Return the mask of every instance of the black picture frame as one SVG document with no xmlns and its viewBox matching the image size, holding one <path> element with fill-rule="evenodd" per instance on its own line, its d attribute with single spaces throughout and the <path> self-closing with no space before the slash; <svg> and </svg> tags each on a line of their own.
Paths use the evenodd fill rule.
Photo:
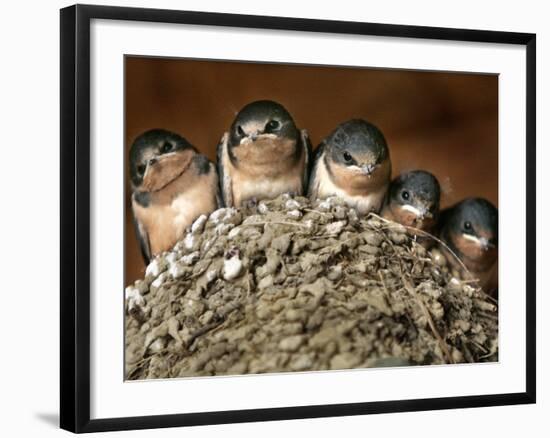
<svg viewBox="0 0 550 438">
<path fill-rule="evenodd" d="M 60 427 L 76 433 L 275 420 L 445 409 L 535 403 L 536 399 L 536 340 L 535 336 L 536 246 L 536 172 L 536 121 L 536 34 L 504 32 L 306 19 L 118 7 L 74 5 L 60 11 L 61 156 L 61 214 L 60 329 L 61 337 L 60 360 Z M 358 403 L 210 412 L 119 418 L 90 419 L 90 150 L 90 23 L 92 19 L 124 20 L 163 23 L 172 23 L 328 33 L 495 43 L 522 45 L 526 47 L 526 125 L 527 164 L 526 291 L 526 391 L 515 393 Z"/>
</svg>

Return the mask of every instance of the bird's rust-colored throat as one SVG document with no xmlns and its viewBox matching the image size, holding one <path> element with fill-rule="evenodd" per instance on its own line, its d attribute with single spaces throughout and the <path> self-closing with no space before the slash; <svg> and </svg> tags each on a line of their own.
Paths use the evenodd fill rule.
<svg viewBox="0 0 550 438">
<path fill-rule="evenodd" d="M 478 242 L 472 239 L 466 238 L 463 234 L 457 233 L 451 233 L 451 240 L 453 245 L 462 256 L 462 259 L 467 268 L 473 272 L 483 272 L 490 268 L 496 261 L 498 254 L 498 249 L 494 246 L 485 248 Z M 488 233 L 482 236 L 488 238 L 490 237 Z"/>
<path fill-rule="evenodd" d="M 381 163 L 369 174 L 350 171 L 349 167 L 333 163 L 329 163 L 329 172 L 335 183 L 340 187 L 345 187 L 347 192 L 353 196 L 360 196 L 384 189 L 389 183 L 391 175 L 391 161 L 387 159 Z"/>
<path fill-rule="evenodd" d="M 284 139 L 264 137 L 260 137 L 252 142 L 245 142 L 234 148 L 232 152 L 237 159 L 239 169 L 251 176 L 268 176 L 279 173 L 295 163 L 296 149 L 296 141 L 291 139 Z"/>
</svg>

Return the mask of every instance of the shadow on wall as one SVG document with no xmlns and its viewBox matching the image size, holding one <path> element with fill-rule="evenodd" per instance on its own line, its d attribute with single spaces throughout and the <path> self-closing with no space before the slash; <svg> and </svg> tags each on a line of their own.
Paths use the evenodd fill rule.
<svg viewBox="0 0 550 438">
<path fill-rule="evenodd" d="M 135 57 L 127 57 L 125 74 L 126 140 L 126 158 L 133 140 L 144 131 L 154 128 L 163 128 L 180 133 L 210 159 L 215 160 L 217 143 L 240 109 L 250 101 L 269 98 L 283 104 L 293 116 L 298 127 L 307 129 L 314 147 L 340 123 L 351 118 L 363 118 L 377 125 L 383 132 L 390 148 L 394 176 L 406 170 L 427 169 L 438 178 L 443 188 L 442 208 L 469 196 L 485 197 L 498 206 L 498 77 L 494 75 L 310 66 L 245 63 Z M 145 269 L 134 233 L 131 216 L 128 170 L 126 165 L 125 283 L 130 283 L 143 276 Z"/>
</svg>

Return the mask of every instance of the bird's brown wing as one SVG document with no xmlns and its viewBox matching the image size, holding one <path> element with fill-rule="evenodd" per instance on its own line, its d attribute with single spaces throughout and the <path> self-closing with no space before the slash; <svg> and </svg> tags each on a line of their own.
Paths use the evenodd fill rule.
<svg viewBox="0 0 550 438">
<path fill-rule="evenodd" d="M 318 168 L 322 159 L 324 150 L 324 143 L 321 143 L 317 148 L 314 153 L 314 157 L 311 161 L 311 170 L 309 179 L 308 190 L 308 194 L 307 194 L 310 199 L 316 199 L 318 195 L 319 182 L 318 179 Z"/>
<path fill-rule="evenodd" d="M 229 134 L 226 132 L 220 141 L 217 147 L 217 165 L 220 189 L 221 199 L 223 202 L 223 206 L 228 207 L 232 207 L 233 205 L 232 186 L 230 174 L 228 170 L 229 160 L 227 149 Z"/>
<path fill-rule="evenodd" d="M 147 231 L 143 225 L 136 216 L 133 204 L 137 201 L 133 200 L 132 203 L 132 216 L 136 237 L 139 243 L 142 256 L 146 265 L 150 263 L 152 256 L 150 246 L 149 237 Z"/>
<path fill-rule="evenodd" d="M 312 168 L 313 161 L 312 156 L 312 148 L 308 133 L 304 128 L 300 131 L 301 137 L 302 148 L 304 149 L 305 159 L 303 179 L 303 184 L 304 192 L 307 192 Z"/>
</svg>

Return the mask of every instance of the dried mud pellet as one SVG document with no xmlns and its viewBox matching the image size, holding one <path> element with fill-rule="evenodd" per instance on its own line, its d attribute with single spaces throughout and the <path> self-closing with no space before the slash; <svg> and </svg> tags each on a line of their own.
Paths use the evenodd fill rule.
<svg viewBox="0 0 550 438">
<path fill-rule="evenodd" d="M 295 209 L 296 210 L 291 210 L 286 213 L 289 218 L 294 219 L 298 219 L 302 217 L 302 213 L 299 210 Z"/>
<path fill-rule="evenodd" d="M 333 212 L 335 219 L 340 220 L 347 218 L 347 209 L 342 207 L 336 207 L 333 211 Z"/>
<path fill-rule="evenodd" d="M 256 310 L 256 314 L 258 318 L 264 320 L 264 319 L 268 319 L 272 314 L 272 313 L 269 307 L 264 305 L 258 305 L 257 309 Z"/>
<path fill-rule="evenodd" d="M 381 251 L 379 247 L 368 244 L 364 245 L 362 245 L 358 247 L 358 250 L 361 252 L 371 255 L 376 255 L 380 254 Z"/>
<path fill-rule="evenodd" d="M 290 336 L 281 340 L 279 343 L 279 349 L 286 351 L 293 352 L 297 350 L 302 344 L 304 340 L 302 336 L 296 335 L 294 336 Z"/>
<path fill-rule="evenodd" d="M 183 313 L 187 316 L 194 316 L 198 317 L 199 316 L 204 312 L 205 306 L 201 301 L 192 299 L 188 299 L 184 301 Z"/>
<path fill-rule="evenodd" d="M 389 238 L 393 241 L 392 242 L 399 245 L 405 243 L 409 239 L 407 235 L 403 233 L 398 233 L 393 229 L 392 228 L 393 232 L 389 234 Z"/>
<path fill-rule="evenodd" d="M 435 320 L 440 320 L 444 318 L 445 312 L 443 307 L 440 302 L 435 302 L 430 306 L 430 311 L 432 315 Z"/>
<path fill-rule="evenodd" d="M 352 368 L 359 364 L 361 360 L 357 355 L 350 352 L 339 354 L 333 357 L 330 362 L 330 369 L 345 369 Z"/>
<path fill-rule="evenodd" d="M 300 309 L 288 309 L 285 313 L 285 317 L 287 321 L 294 322 L 299 321 L 303 321 L 305 320 L 307 315 L 306 312 Z"/>
<path fill-rule="evenodd" d="M 305 370 L 310 369 L 313 363 L 313 355 L 309 355 L 303 354 L 296 357 L 296 358 L 291 361 L 290 366 L 291 370 L 296 371 L 301 371 Z"/>
<path fill-rule="evenodd" d="M 228 259 L 224 259 L 223 270 L 223 278 L 228 281 L 234 280 L 236 278 L 241 274 L 243 266 L 242 262 L 237 254 Z"/>
<path fill-rule="evenodd" d="M 427 253 L 427 251 L 425 247 L 419 244 L 415 244 L 413 247 L 416 254 L 421 258 L 426 257 Z"/>
<path fill-rule="evenodd" d="M 342 220 L 339 221 L 333 222 L 332 222 L 326 225 L 325 229 L 325 233 L 329 235 L 337 235 L 342 231 L 346 224 L 346 221 Z"/>
<path fill-rule="evenodd" d="M 430 255 L 435 264 L 441 267 L 445 266 L 447 265 L 447 261 L 445 257 L 442 252 L 439 249 L 435 248 L 430 251 Z"/>
<path fill-rule="evenodd" d="M 151 261 L 151 263 L 147 266 L 145 274 L 148 277 L 152 277 L 156 278 L 161 273 L 168 268 L 168 264 L 162 256 L 159 256 Z"/>
<path fill-rule="evenodd" d="M 263 290 L 272 287 L 274 283 L 274 280 L 272 275 L 267 275 L 261 279 L 257 286 L 259 290 Z"/>
<path fill-rule="evenodd" d="M 396 223 L 392 223 L 391 226 L 391 231 L 396 234 L 406 234 L 407 232 L 407 231 L 406 227 L 401 224 Z"/>
<path fill-rule="evenodd" d="M 384 238 L 382 234 L 371 230 L 367 231 L 365 231 L 362 235 L 363 238 L 366 243 L 373 246 L 379 246 L 382 242 Z"/>
<path fill-rule="evenodd" d="M 491 312 L 495 312 L 497 308 L 494 304 L 478 299 L 474 299 L 475 304 L 479 307 L 480 310 Z"/>
<path fill-rule="evenodd" d="M 462 320 L 458 320 L 457 319 L 456 324 L 463 333 L 465 333 L 469 331 L 471 327 L 471 325 L 468 321 Z"/>
<path fill-rule="evenodd" d="M 273 239 L 271 243 L 271 248 L 278 251 L 279 253 L 284 254 L 286 253 L 290 245 L 291 241 L 292 233 L 287 233 Z"/>
<path fill-rule="evenodd" d="M 452 352 L 451 351 L 452 358 L 455 363 L 460 363 L 464 362 L 464 356 L 461 351 L 456 348 L 453 347 Z"/>
<path fill-rule="evenodd" d="M 203 325 L 206 325 L 210 323 L 213 319 L 215 315 L 213 311 L 212 310 L 208 310 L 202 314 L 199 318 L 199 322 Z"/>
<path fill-rule="evenodd" d="M 341 266 L 337 265 L 330 268 L 329 272 L 327 274 L 327 278 L 332 281 L 336 281 L 340 279 L 342 276 L 343 271 Z"/>
</svg>

